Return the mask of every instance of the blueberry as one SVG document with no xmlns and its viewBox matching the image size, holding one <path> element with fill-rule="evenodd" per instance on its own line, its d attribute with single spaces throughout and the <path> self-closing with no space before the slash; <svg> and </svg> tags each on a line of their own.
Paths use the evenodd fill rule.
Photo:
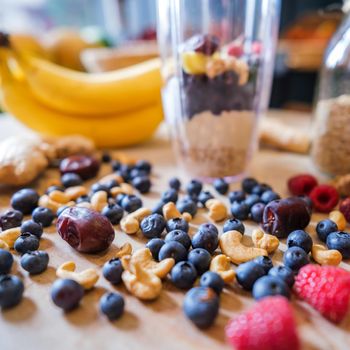
<svg viewBox="0 0 350 350">
<path fill-rule="evenodd" d="M 195 267 L 191 262 L 185 261 L 180 261 L 172 268 L 171 273 L 171 280 L 174 285 L 178 288 L 183 289 L 188 289 L 192 287 L 197 277 L 197 272 Z"/>
<path fill-rule="evenodd" d="M 61 181 L 64 187 L 67 188 L 77 186 L 79 186 L 83 184 L 83 180 L 82 179 L 78 174 L 74 173 L 65 173 L 65 174 L 61 176 Z"/>
<path fill-rule="evenodd" d="M 261 277 L 267 274 L 266 273 L 264 269 L 261 265 L 259 265 L 253 261 L 249 261 L 247 262 L 242 264 L 237 267 L 236 272 L 236 277 L 237 281 L 243 288 L 244 289 L 250 291 L 253 287 L 254 283 Z"/>
<path fill-rule="evenodd" d="M 168 220 L 166 223 L 166 231 L 169 232 L 175 230 L 181 230 L 185 232 L 188 232 L 189 230 L 189 225 L 187 221 L 185 219 L 181 218 L 175 218 Z"/>
<path fill-rule="evenodd" d="M 215 197 L 208 191 L 201 191 L 198 197 L 198 202 L 204 207 L 205 207 L 205 203 L 210 199 L 212 199 Z"/>
<path fill-rule="evenodd" d="M 58 218 L 61 214 L 62 214 L 65 209 L 69 208 L 69 206 L 60 206 L 62 207 L 58 207 L 60 208 L 58 209 L 56 214 Z"/>
<path fill-rule="evenodd" d="M 281 279 L 277 277 L 271 276 L 263 276 L 257 280 L 254 284 L 252 291 L 253 299 L 258 300 L 268 296 L 273 296 L 280 295 L 290 299 L 291 295 L 291 292 L 287 284 Z"/>
<path fill-rule="evenodd" d="M 263 193 L 261 196 L 261 201 L 266 204 L 267 204 L 272 201 L 278 199 L 280 199 L 280 196 L 275 192 L 271 190 L 268 190 L 264 192 Z"/>
<path fill-rule="evenodd" d="M 203 329 L 211 326 L 214 322 L 218 314 L 219 308 L 219 298 L 212 288 L 204 287 L 196 287 L 191 289 L 186 293 L 183 306 L 183 310 L 186 316 L 198 327 Z"/>
<path fill-rule="evenodd" d="M 154 207 L 153 206 L 152 213 L 155 214 L 163 215 L 163 209 L 164 203 L 162 201 L 158 202 Z"/>
<path fill-rule="evenodd" d="M 48 265 L 49 259 L 49 258 L 48 254 L 44 251 L 30 251 L 26 253 L 21 257 L 20 263 L 23 269 L 27 271 L 31 274 L 39 274 L 46 270 Z"/>
<path fill-rule="evenodd" d="M 260 196 L 265 192 L 273 189 L 268 185 L 266 184 L 259 184 L 255 186 L 254 186 L 251 193 L 254 194 L 258 194 L 256 195 Z"/>
<path fill-rule="evenodd" d="M 28 221 L 24 221 L 21 226 L 21 233 L 29 233 L 36 236 L 39 240 L 40 239 L 43 233 L 43 228 L 41 224 L 39 223 L 37 223 L 32 220 L 26 220 Z"/>
<path fill-rule="evenodd" d="M 144 171 L 148 174 L 150 174 L 152 169 L 151 163 L 145 160 L 140 160 L 136 162 L 135 167 L 136 169 Z"/>
<path fill-rule="evenodd" d="M 16 276 L 12 275 L 0 275 L 0 307 L 4 308 L 10 308 L 15 306 L 19 304 L 22 299 L 24 288 L 23 282 Z"/>
<path fill-rule="evenodd" d="M 163 232 L 165 228 L 166 223 L 164 217 L 158 214 L 151 214 L 143 219 L 141 222 L 140 227 L 142 232 L 145 237 L 149 238 L 153 238 L 160 237 Z"/>
<path fill-rule="evenodd" d="M 242 190 L 246 193 L 251 194 L 253 189 L 258 183 L 256 179 L 252 178 L 245 178 L 242 182 Z"/>
<path fill-rule="evenodd" d="M 0 229 L 5 230 L 21 226 L 22 221 L 23 219 L 23 215 L 21 211 L 15 210 L 9 210 L 0 215 Z"/>
<path fill-rule="evenodd" d="M 282 265 L 274 267 L 273 268 L 269 270 L 268 275 L 276 277 L 282 279 L 290 288 L 293 286 L 295 278 L 294 279 L 294 274 L 292 270 L 285 266 Z"/>
<path fill-rule="evenodd" d="M 30 251 L 34 251 L 38 249 L 39 247 L 39 239 L 35 235 L 28 233 L 22 233 L 16 240 L 14 244 L 14 248 L 18 253 L 23 254 L 24 254 Z"/>
<path fill-rule="evenodd" d="M 112 179 L 110 180 L 105 182 L 104 185 L 109 191 L 106 193 L 110 193 L 110 190 L 115 187 L 119 187 L 119 183 L 114 179 Z"/>
<path fill-rule="evenodd" d="M 84 295 L 84 290 L 82 286 L 77 282 L 73 280 L 69 279 L 57 279 L 53 284 L 51 290 L 51 298 L 55 305 L 61 308 L 66 311 L 71 310 L 78 306 L 80 302 Z"/>
<path fill-rule="evenodd" d="M 101 159 L 103 163 L 110 163 L 112 159 L 110 154 L 106 151 L 102 153 Z"/>
<path fill-rule="evenodd" d="M 90 196 L 88 195 L 84 195 L 79 197 L 76 199 L 76 204 L 78 204 L 84 202 L 90 202 Z"/>
<path fill-rule="evenodd" d="M 124 210 L 130 213 L 133 212 L 142 207 L 143 204 L 141 199 L 138 197 L 134 195 L 126 195 L 122 198 L 121 203 L 121 205 Z"/>
<path fill-rule="evenodd" d="M 188 184 L 186 188 L 187 192 L 190 196 L 194 195 L 197 196 L 199 195 L 201 191 L 203 186 L 201 182 L 197 180 L 193 179 Z"/>
<path fill-rule="evenodd" d="M 149 192 L 151 187 L 151 182 L 148 176 L 138 176 L 132 179 L 132 186 L 137 189 L 140 193 L 144 194 Z"/>
<path fill-rule="evenodd" d="M 0 275 L 3 274 L 8 274 L 10 271 L 12 267 L 14 259 L 13 258 L 12 254 L 8 251 L 0 248 Z"/>
<path fill-rule="evenodd" d="M 218 295 L 220 295 L 224 287 L 224 281 L 220 275 L 218 273 L 210 271 L 207 271 L 201 276 L 200 281 L 200 286 L 212 288 Z"/>
<path fill-rule="evenodd" d="M 19 190 L 15 193 L 14 194 L 11 199 L 11 205 L 14 209 L 19 211 L 23 213 L 24 215 L 31 214 L 33 210 L 37 207 L 39 199 L 39 195 L 38 194 L 35 190 L 27 188 Z"/>
<path fill-rule="evenodd" d="M 37 207 L 32 213 L 32 218 L 34 222 L 39 223 L 44 227 L 49 227 L 52 223 L 55 217 L 55 215 L 51 209 L 43 207 Z"/>
<path fill-rule="evenodd" d="M 132 169 L 132 168 L 127 165 L 123 164 L 121 164 L 120 167 L 116 173 L 119 176 L 123 179 L 123 182 L 129 182 L 130 178 L 130 173 Z"/>
<path fill-rule="evenodd" d="M 135 179 L 137 177 L 147 177 L 148 179 L 149 175 L 146 171 L 140 170 L 136 168 L 135 168 L 131 170 L 130 175 L 131 180 Z"/>
<path fill-rule="evenodd" d="M 326 242 L 327 238 L 330 233 L 338 231 L 338 227 L 336 223 L 333 221 L 329 219 L 326 219 L 319 222 L 316 227 L 316 232 L 318 236 L 321 241 Z"/>
<path fill-rule="evenodd" d="M 177 204 L 177 208 L 181 213 L 188 212 L 193 217 L 196 215 L 197 211 L 197 206 L 196 202 L 195 202 L 189 198 L 184 198 L 180 200 L 179 200 Z"/>
<path fill-rule="evenodd" d="M 175 189 L 171 189 L 171 188 L 162 193 L 161 197 L 161 201 L 165 204 L 171 202 L 176 203 L 178 199 L 178 193 Z"/>
<path fill-rule="evenodd" d="M 252 260 L 252 261 L 263 268 L 265 272 L 266 275 L 272 267 L 273 269 L 273 263 L 271 259 L 267 256 L 259 256 Z"/>
<path fill-rule="evenodd" d="M 153 238 L 147 242 L 146 247 L 147 248 L 151 251 L 153 257 L 157 262 L 159 259 L 159 252 L 161 248 L 165 243 L 165 242 L 163 239 L 159 238 Z"/>
<path fill-rule="evenodd" d="M 193 248 L 202 248 L 206 250 L 211 254 L 215 251 L 218 246 L 218 232 L 215 226 L 211 224 L 202 224 L 199 228 L 198 232 L 192 237 L 192 244 Z"/>
<path fill-rule="evenodd" d="M 250 194 L 252 195 L 248 195 L 245 200 L 244 202 L 248 207 L 250 211 L 251 207 L 257 203 L 261 202 L 261 198 L 258 195 L 254 194 Z"/>
<path fill-rule="evenodd" d="M 112 170 L 116 172 L 116 171 L 120 170 L 121 164 L 121 162 L 117 160 L 113 160 L 111 163 Z"/>
<path fill-rule="evenodd" d="M 309 263 L 309 258 L 307 254 L 302 248 L 295 246 L 290 248 L 284 253 L 283 261 L 284 265 L 294 271 L 298 271 L 301 267 Z"/>
<path fill-rule="evenodd" d="M 197 271 L 198 275 L 201 275 L 207 271 L 208 271 L 209 267 L 210 267 L 211 257 L 210 253 L 206 250 L 202 248 L 196 248 L 191 250 L 188 254 L 187 260 L 192 263 L 195 267 Z"/>
<path fill-rule="evenodd" d="M 109 320 L 113 321 L 119 319 L 122 315 L 124 311 L 125 304 L 123 296 L 119 293 L 113 292 L 114 293 L 110 292 L 103 295 L 100 300 L 100 308 L 101 312 L 107 316 Z"/>
<path fill-rule="evenodd" d="M 185 231 L 179 230 L 173 230 L 168 233 L 165 238 L 165 242 L 168 243 L 166 242 L 176 241 L 182 244 L 186 249 L 187 250 L 190 248 L 191 244 L 191 239 L 189 235 Z"/>
<path fill-rule="evenodd" d="M 234 217 L 240 220 L 245 220 L 248 218 L 250 209 L 249 208 L 245 202 L 240 203 L 236 202 L 234 202 L 231 206 L 231 212 Z"/>
<path fill-rule="evenodd" d="M 127 198 L 127 195 L 123 193 L 121 193 L 117 195 L 115 199 L 115 202 L 119 205 L 121 206 L 122 205 L 122 201 L 126 196 Z"/>
<path fill-rule="evenodd" d="M 56 191 L 64 192 L 65 191 L 65 187 L 63 186 L 51 185 L 53 186 L 49 186 L 46 191 L 46 193 L 48 196 L 51 192 Z"/>
<path fill-rule="evenodd" d="M 230 218 L 232 219 L 228 219 L 224 224 L 223 228 L 223 232 L 231 231 L 234 230 L 238 231 L 243 235 L 245 232 L 245 227 L 241 221 L 235 218 Z"/>
<path fill-rule="evenodd" d="M 349 259 L 350 257 L 350 234 L 345 232 L 339 231 L 335 232 L 333 232 L 328 235 L 326 243 L 328 248 L 331 249 L 335 249 L 339 251 L 342 255 L 343 259 Z"/>
<path fill-rule="evenodd" d="M 116 285 L 120 283 L 122 281 L 121 277 L 123 270 L 122 264 L 120 259 L 119 258 L 115 258 L 106 262 L 103 267 L 102 272 L 105 279 L 111 283 Z"/>
<path fill-rule="evenodd" d="M 217 192 L 223 195 L 224 195 L 228 192 L 229 188 L 229 184 L 222 178 L 217 178 L 219 179 L 215 179 L 213 183 L 213 187 L 215 188 Z"/>
<path fill-rule="evenodd" d="M 176 190 L 177 191 L 179 191 L 181 187 L 181 183 L 179 179 L 175 177 L 174 177 L 169 180 L 169 187 Z"/>
<path fill-rule="evenodd" d="M 239 202 L 240 202 L 244 201 L 246 197 L 245 192 L 240 190 L 236 190 L 229 193 L 229 199 L 230 203 Z"/>
<path fill-rule="evenodd" d="M 117 204 L 110 203 L 102 209 L 101 214 L 107 217 L 113 226 L 119 224 L 123 216 L 124 212 L 123 208 Z"/>
<path fill-rule="evenodd" d="M 311 236 L 303 230 L 296 230 L 291 232 L 288 236 L 287 240 L 287 244 L 288 248 L 295 246 L 299 247 L 305 250 L 306 253 L 309 253 L 311 250 L 313 242 Z"/>
<path fill-rule="evenodd" d="M 110 195 L 110 191 L 109 187 L 105 184 L 99 183 L 94 183 L 91 187 L 91 191 L 90 195 L 91 195 L 97 192 L 102 191 L 106 192 L 109 197 Z"/>
<path fill-rule="evenodd" d="M 185 247 L 180 243 L 176 241 L 169 241 L 171 242 L 167 242 L 160 248 L 158 256 L 160 261 L 165 259 L 168 258 L 172 258 L 174 259 L 176 263 L 180 261 L 186 260 L 187 256 L 187 251 Z"/>
<path fill-rule="evenodd" d="M 257 203 L 253 205 L 250 210 L 250 216 L 253 221 L 257 223 L 261 223 L 262 222 L 263 214 L 265 208 L 265 204 L 263 203 Z"/>
</svg>

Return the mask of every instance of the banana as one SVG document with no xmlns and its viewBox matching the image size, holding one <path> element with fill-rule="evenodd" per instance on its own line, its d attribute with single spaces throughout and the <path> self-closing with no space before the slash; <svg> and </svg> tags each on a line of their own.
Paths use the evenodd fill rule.
<svg viewBox="0 0 350 350">
<path fill-rule="evenodd" d="M 59 112 L 40 104 L 33 95 L 26 81 L 15 79 L 9 70 L 6 62 L 2 61 L 0 64 L 0 72 L 2 80 L 1 93 L 1 104 L 7 111 L 29 127 L 41 133 L 48 135 L 59 136 L 71 134 L 80 134 L 89 137 L 94 140 L 97 146 L 102 147 L 116 147 L 132 145 L 149 139 L 162 119 L 162 107 L 158 100 L 158 102 L 141 109 L 122 114 L 117 114 L 104 118 L 99 115 L 91 116 L 85 120 L 80 117 Z"/>
<path fill-rule="evenodd" d="M 154 59 L 112 72 L 100 73 L 87 73 L 79 72 L 68 69 L 46 60 L 30 55 L 16 54 L 26 74 L 26 78 L 34 96 L 43 104 L 50 108 L 66 113 L 79 115 L 85 118 L 89 116 L 104 115 L 126 112 L 156 103 L 160 98 L 161 80 L 159 59 Z"/>
</svg>

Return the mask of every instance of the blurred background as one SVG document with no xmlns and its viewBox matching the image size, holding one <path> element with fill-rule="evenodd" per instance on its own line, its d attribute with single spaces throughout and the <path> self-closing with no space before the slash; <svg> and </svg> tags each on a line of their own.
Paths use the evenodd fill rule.
<svg viewBox="0 0 350 350">
<path fill-rule="evenodd" d="M 28 45 L 36 46 L 32 36 L 39 38 L 41 45 L 37 50 L 43 50 L 51 59 L 64 66 L 79 70 L 96 71 L 111 70 L 135 63 L 157 55 L 156 36 L 156 0 L 0 0 L 0 30 L 17 33 L 17 40 Z M 325 0 L 282 0 L 280 35 L 276 59 L 273 85 L 270 103 L 270 107 L 300 110 L 311 110 L 317 87 L 318 75 L 325 50 L 330 39 L 340 24 L 344 16 L 342 11 L 343 1 Z"/>
</svg>

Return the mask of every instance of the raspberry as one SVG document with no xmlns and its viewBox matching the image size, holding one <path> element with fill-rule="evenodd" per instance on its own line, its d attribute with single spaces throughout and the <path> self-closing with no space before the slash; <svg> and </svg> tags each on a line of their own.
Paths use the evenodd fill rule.
<svg viewBox="0 0 350 350">
<path fill-rule="evenodd" d="M 339 200 L 339 195 L 337 191 L 334 187 L 329 185 L 323 184 L 324 185 L 319 185 L 313 188 L 313 189 L 309 195 L 313 203 L 315 209 L 320 212 L 325 213 L 329 213 L 337 204 Z"/>
<path fill-rule="evenodd" d="M 350 197 L 348 197 L 340 202 L 339 209 L 342 214 L 343 214 L 347 221 L 348 222 L 350 222 Z"/>
<path fill-rule="evenodd" d="M 349 307 L 350 295 L 350 273 L 338 267 L 330 266 L 321 266 L 309 264 L 303 267 L 302 267 L 295 279 L 294 289 L 298 297 L 308 303 L 325 317 L 331 321 L 337 323 L 341 322 L 346 315 Z"/>
<path fill-rule="evenodd" d="M 318 183 L 317 179 L 313 176 L 309 174 L 300 174 L 293 177 L 288 180 L 288 188 L 291 193 L 296 196 L 304 195 L 308 195 L 312 190 L 314 187 L 318 185 Z"/>
<path fill-rule="evenodd" d="M 296 325 L 291 307 L 286 298 L 278 296 L 266 297 L 254 305 L 251 309 L 235 318 L 230 320 L 225 329 L 227 338 L 231 345 L 237 350 L 300 350 L 300 344 L 296 329 Z"/>
</svg>

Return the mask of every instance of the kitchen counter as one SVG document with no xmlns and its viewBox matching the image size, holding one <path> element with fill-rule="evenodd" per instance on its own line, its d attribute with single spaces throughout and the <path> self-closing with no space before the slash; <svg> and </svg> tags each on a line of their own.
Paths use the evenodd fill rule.
<svg viewBox="0 0 350 350">
<path fill-rule="evenodd" d="M 55 268 L 65 261 L 72 260 L 76 262 L 78 271 L 94 266 L 100 271 L 104 263 L 114 255 L 118 246 L 129 241 L 135 248 L 140 247 L 147 241 L 139 235 L 128 236 L 116 227 L 116 238 L 108 252 L 93 255 L 77 253 L 62 240 L 53 226 L 46 230 L 40 244 L 40 249 L 46 250 L 50 256 L 49 268 L 42 275 L 30 276 L 18 266 L 18 256 L 12 272 L 23 278 L 25 285 L 24 299 L 18 306 L 10 310 L 2 311 L 0 315 L 0 349 L 9 350 L 113 349 L 144 350 L 164 349 L 168 350 L 183 349 L 208 349 L 212 350 L 229 349 L 225 341 L 224 328 L 228 320 L 255 303 L 249 293 L 243 291 L 235 284 L 226 288 L 221 297 L 220 313 L 214 325 L 209 330 L 201 331 L 187 320 L 181 310 L 184 292 L 173 287 L 170 281 L 164 282 L 162 294 L 159 299 L 153 302 L 143 302 L 130 295 L 123 286 L 112 287 L 101 275 L 96 287 L 85 294 L 80 307 L 66 314 L 52 304 L 50 297 L 50 288 L 55 278 Z M 292 300 L 298 325 L 298 330 L 305 350 L 348 350 L 350 346 L 350 314 L 341 325 L 336 326 L 326 320 L 304 303 Z M 308 156 L 263 149 L 257 152 L 251 166 L 251 174 L 259 180 L 270 184 L 279 194 L 286 195 L 286 180 L 292 175 L 303 172 L 311 172 L 319 175 L 313 168 Z M 172 176 L 185 177 L 175 165 L 173 154 L 163 126 L 154 139 L 143 145 L 125 149 L 125 153 L 133 157 L 151 160 L 154 166 L 152 193 L 142 197 L 146 206 L 152 206 L 158 199 L 161 192 L 166 189 L 167 180 Z M 125 314 L 116 322 L 109 322 L 99 311 L 99 299 L 105 291 L 119 290 L 125 297 L 126 303 Z M 280 118 L 301 128 L 309 129 L 310 116 L 302 113 L 273 111 L 268 117 Z M 12 119 L 0 116 L 0 139 L 13 134 L 19 134 L 29 132 Z M 58 180 L 58 172 L 54 169 L 49 169 L 33 184 L 42 194 L 48 185 Z M 8 207 L 12 190 L 0 188 L 0 210 Z M 190 233 L 194 233 L 197 226 L 207 220 L 207 214 L 203 208 L 192 222 Z M 325 216 L 315 214 L 308 230 L 316 241 L 314 229 L 317 221 Z M 246 226 L 249 236 L 255 225 L 247 221 Z M 282 253 L 280 250 L 273 256 L 274 261 L 281 261 Z M 109 171 L 108 166 L 104 165 L 100 175 Z M 282 241 L 279 249 L 285 250 L 285 241 Z M 340 265 L 350 270 L 348 262 Z M 231 189 L 238 188 L 238 184 L 232 184 Z"/>
</svg>

